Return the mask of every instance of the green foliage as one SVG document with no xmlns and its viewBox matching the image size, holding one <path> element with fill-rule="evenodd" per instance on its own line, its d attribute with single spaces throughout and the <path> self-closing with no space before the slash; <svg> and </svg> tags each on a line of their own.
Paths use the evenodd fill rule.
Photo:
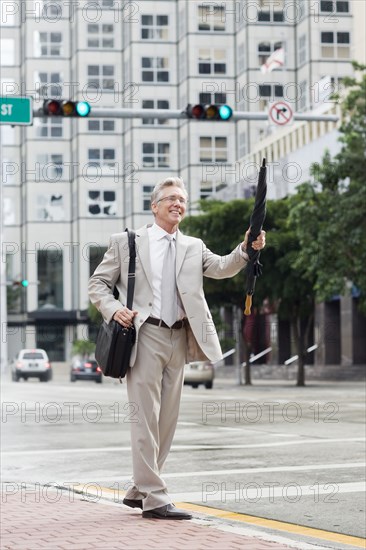
<svg viewBox="0 0 366 550">
<path fill-rule="evenodd" d="M 92 324 L 98 326 L 102 323 L 103 319 L 101 314 L 95 306 L 91 303 L 89 303 L 88 310 L 88 316 Z"/>
<path fill-rule="evenodd" d="M 366 216 L 366 187 L 364 182 L 366 171 L 366 80 L 365 67 L 355 64 L 355 68 L 362 72 L 362 79 L 358 82 L 354 79 L 347 79 L 345 83 L 350 89 L 342 105 L 343 121 L 340 129 L 342 149 L 333 159 L 326 150 L 321 165 L 312 165 L 312 174 L 315 178 L 315 182 L 301 185 L 298 189 L 298 194 L 291 198 L 291 204 L 289 222 L 296 232 L 300 245 L 300 251 L 294 263 L 295 269 L 300 270 L 312 284 L 318 301 L 329 300 L 332 296 L 346 293 L 350 281 L 356 285 L 361 292 L 360 303 L 361 310 L 366 311 Z"/>
<path fill-rule="evenodd" d="M 10 313 L 15 313 L 20 311 L 20 302 L 21 290 L 23 290 L 19 287 L 15 287 L 15 288 L 9 285 L 6 288 L 7 307 L 7 311 Z"/>
<path fill-rule="evenodd" d="M 72 350 L 73 354 L 78 355 L 80 355 L 84 357 L 89 357 L 95 350 L 95 343 L 90 341 L 91 340 L 86 340 L 82 339 L 84 340 L 76 340 L 73 342 L 73 346 Z"/>
</svg>

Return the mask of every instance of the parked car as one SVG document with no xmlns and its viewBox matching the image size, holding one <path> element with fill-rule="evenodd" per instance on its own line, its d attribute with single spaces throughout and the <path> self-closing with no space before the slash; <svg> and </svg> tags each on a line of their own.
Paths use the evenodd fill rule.
<svg viewBox="0 0 366 550">
<path fill-rule="evenodd" d="M 213 364 L 209 361 L 195 361 L 189 363 L 185 365 L 184 376 L 184 385 L 190 385 L 194 388 L 198 388 L 199 384 L 204 384 L 207 389 L 212 389 L 215 375 L 214 370 Z"/>
<path fill-rule="evenodd" d="M 103 374 L 95 359 L 90 359 L 86 358 L 82 359 L 76 357 L 73 361 L 71 366 L 70 379 L 71 382 L 75 382 L 77 380 L 91 380 L 97 383 L 102 383 L 102 378 Z"/>
<path fill-rule="evenodd" d="M 21 377 L 25 380 L 31 377 L 38 377 L 41 382 L 46 382 L 52 379 L 52 368 L 46 351 L 42 349 L 21 349 L 11 364 L 13 381 L 18 382 Z"/>
</svg>

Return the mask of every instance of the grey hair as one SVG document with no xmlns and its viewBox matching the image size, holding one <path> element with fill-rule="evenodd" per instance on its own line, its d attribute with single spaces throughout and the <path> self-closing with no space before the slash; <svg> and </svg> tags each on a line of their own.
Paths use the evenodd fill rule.
<svg viewBox="0 0 366 550">
<path fill-rule="evenodd" d="M 178 187 L 185 193 L 188 198 L 188 193 L 182 178 L 178 177 L 170 177 L 161 181 L 155 186 L 151 196 L 151 203 L 156 203 L 161 192 L 164 188 L 173 186 Z"/>
</svg>

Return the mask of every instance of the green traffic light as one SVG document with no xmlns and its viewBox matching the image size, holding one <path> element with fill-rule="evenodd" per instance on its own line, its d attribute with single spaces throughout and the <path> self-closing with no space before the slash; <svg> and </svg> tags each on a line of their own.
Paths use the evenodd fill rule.
<svg viewBox="0 0 366 550">
<path fill-rule="evenodd" d="M 26 288 L 27 287 L 29 286 L 29 281 L 27 280 L 22 280 L 21 283 L 22 286 Z"/>
<path fill-rule="evenodd" d="M 221 120 L 228 120 L 232 117 L 233 113 L 233 112 L 232 108 L 227 105 L 221 105 L 219 108 L 219 116 Z"/>
<path fill-rule="evenodd" d="M 88 116 L 91 110 L 89 103 L 82 101 L 81 102 L 77 102 L 75 107 L 76 109 L 77 114 L 81 117 L 85 117 Z"/>
</svg>

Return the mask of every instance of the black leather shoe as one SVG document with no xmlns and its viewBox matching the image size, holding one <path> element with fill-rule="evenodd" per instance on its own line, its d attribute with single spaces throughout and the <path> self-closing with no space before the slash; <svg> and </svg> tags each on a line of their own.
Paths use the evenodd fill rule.
<svg viewBox="0 0 366 550">
<path fill-rule="evenodd" d="M 178 509 L 172 504 L 170 504 L 154 509 L 141 512 L 143 518 L 155 519 L 178 520 L 187 520 L 192 519 L 192 515 L 182 510 Z"/>
<path fill-rule="evenodd" d="M 129 499 L 126 498 L 123 500 L 123 504 L 132 508 L 138 508 L 143 509 L 142 500 L 133 499 Z"/>
</svg>

